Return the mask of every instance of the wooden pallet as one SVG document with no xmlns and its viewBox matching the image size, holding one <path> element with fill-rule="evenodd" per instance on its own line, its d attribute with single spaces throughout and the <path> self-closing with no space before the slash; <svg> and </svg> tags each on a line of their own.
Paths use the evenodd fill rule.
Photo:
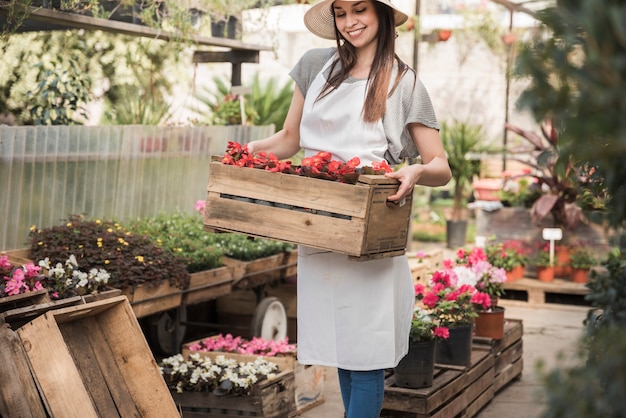
<svg viewBox="0 0 626 418">
<path fill-rule="evenodd" d="M 476 416 L 480 410 L 492 400 L 502 388 L 521 375 L 523 366 L 522 350 L 523 340 L 523 327 L 521 319 L 506 319 L 504 339 L 500 340 L 474 336 L 473 341 L 471 366 L 467 368 L 447 365 L 436 365 L 433 384 L 430 388 L 415 389 L 396 388 L 393 373 L 385 379 L 385 396 L 381 418 L 470 418 Z"/>
<path fill-rule="evenodd" d="M 584 296 L 589 293 L 589 289 L 583 284 L 579 283 L 575 283 L 570 280 L 556 279 L 550 282 L 546 282 L 530 278 L 525 278 L 504 283 L 505 295 L 507 291 L 526 292 L 526 299 L 528 303 L 535 304 L 542 304 L 546 303 L 548 294 L 554 294 Z"/>
</svg>

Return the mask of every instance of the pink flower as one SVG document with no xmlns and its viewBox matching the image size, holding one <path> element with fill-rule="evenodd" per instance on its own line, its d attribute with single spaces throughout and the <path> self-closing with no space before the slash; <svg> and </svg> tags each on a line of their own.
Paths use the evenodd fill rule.
<svg viewBox="0 0 626 418">
<path fill-rule="evenodd" d="M 414 289 L 415 293 L 416 296 L 420 296 L 424 294 L 425 289 L 423 285 L 419 283 L 418 283 L 414 285 Z"/>
<path fill-rule="evenodd" d="M 471 299 L 471 303 L 478 305 L 482 305 L 483 309 L 488 309 L 491 305 L 491 298 L 485 293 L 479 292 L 477 292 L 473 294 Z"/>
<path fill-rule="evenodd" d="M 198 200 L 195 205 L 195 210 L 201 214 L 203 215 L 205 210 L 206 204 L 207 203 L 203 200 Z"/>
<path fill-rule="evenodd" d="M 439 300 L 439 298 L 436 293 L 432 292 L 428 292 L 424 297 L 423 302 L 427 307 L 431 309 L 434 308 Z"/>
<path fill-rule="evenodd" d="M 439 338 L 448 339 L 449 337 L 449 329 L 445 327 L 435 327 L 434 331 L 434 335 Z"/>
<path fill-rule="evenodd" d="M 38 276 L 41 269 L 41 267 L 33 265 L 35 264 L 31 262 L 26 264 L 23 267 L 25 271 L 25 276 L 28 278 L 32 278 Z"/>
</svg>

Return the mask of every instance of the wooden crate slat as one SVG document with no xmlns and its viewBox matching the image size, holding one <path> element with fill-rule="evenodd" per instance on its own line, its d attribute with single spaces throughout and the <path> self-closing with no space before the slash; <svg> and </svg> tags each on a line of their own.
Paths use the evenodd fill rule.
<svg viewBox="0 0 626 418">
<path fill-rule="evenodd" d="M 159 312 L 163 312 L 180 306 L 182 302 L 182 296 L 183 292 L 178 288 L 170 284 L 168 281 L 165 280 L 157 284 L 143 284 L 130 288 L 123 289 L 123 292 L 131 303 L 132 309 L 137 318 L 148 316 Z"/>
<path fill-rule="evenodd" d="M 190 274 L 190 282 L 189 287 L 185 292 L 182 299 L 182 303 L 186 305 L 192 305 L 211 300 L 224 295 L 228 294 L 232 291 L 233 273 L 234 267 L 225 266 L 218 268 Z"/>
<path fill-rule="evenodd" d="M 523 368 L 523 358 L 520 358 L 514 362 L 500 372 L 498 376 L 495 378 L 493 383 L 494 391 L 497 392 L 510 382 L 521 375 Z"/>
<path fill-rule="evenodd" d="M 302 212 L 220 198 L 217 194 L 210 193 L 207 197 L 205 223 L 212 227 L 231 232 L 239 232 L 264 238 L 273 239 L 278 239 L 282 241 L 313 246 L 317 246 L 330 251 L 334 250 L 349 249 L 349 254 L 357 256 L 361 254 L 362 246 L 355 246 L 355 237 L 362 237 L 365 233 L 365 226 L 363 222 L 352 222 L 348 220 L 334 217 L 317 215 L 309 212 Z M 327 241 L 321 241 L 318 235 L 311 231 L 326 231 Z"/>
<path fill-rule="evenodd" d="M 496 376 L 505 368 L 509 365 L 513 363 L 518 359 L 522 357 L 523 353 L 523 341 L 520 339 L 511 346 L 502 352 L 496 357 L 495 362 L 494 368 Z"/>
<path fill-rule="evenodd" d="M 469 418 L 473 417 L 485 406 L 494 398 L 495 394 L 494 388 L 491 384 L 485 391 L 472 402 L 468 406 L 463 412 L 463 414 L 458 418 Z"/>
<path fill-rule="evenodd" d="M 0 361 L 2 365 L 0 369 L 0 382 L 4 382 L 0 386 L 0 416 L 8 417 L 13 416 L 27 418 L 46 418 L 47 416 L 35 382 L 31 373 L 27 356 L 24 348 L 16 333 L 6 324 L 1 324 L 0 329 Z"/>
<path fill-rule="evenodd" d="M 107 344 L 99 339 L 92 338 L 101 332 L 89 332 L 100 327 L 92 316 L 80 321 L 64 322 L 59 328 L 68 347 L 79 372 L 97 411 L 103 415 L 109 417 L 140 416 L 129 396 L 123 396 L 119 404 L 120 412 L 116 406 L 113 392 L 118 392 L 122 395 L 126 393 L 124 380 L 120 373 L 115 373 L 113 382 L 106 380 L 107 372 L 112 375 L 116 370 L 107 360 L 113 356 Z"/>
</svg>

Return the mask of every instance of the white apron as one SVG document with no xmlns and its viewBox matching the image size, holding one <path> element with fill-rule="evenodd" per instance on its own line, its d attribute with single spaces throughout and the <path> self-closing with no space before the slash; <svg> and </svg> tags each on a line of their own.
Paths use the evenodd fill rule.
<svg viewBox="0 0 626 418">
<path fill-rule="evenodd" d="M 349 260 L 347 256 L 299 245 L 297 305 L 298 309 L 298 360 L 304 364 L 316 364 L 352 370 L 371 370 L 395 367 L 408 350 L 408 336 L 415 298 L 410 270 L 405 256 L 361 262 Z M 374 161 L 381 161 L 388 146 L 381 121 L 366 125 L 360 114 L 364 102 L 367 80 L 350 80 L 341 84 L 338 89 L 319 101 L 315 101 L 325 82 L 324 71 L 329 66 L 330 60 L 315 78 L 306 95 L 300 131 L 300 143 L 307 157 L 323 150 L 331 152 L 334 159 L 345 161 L 359 156 L 362 165 L 370 165 Z"/>
</svg>

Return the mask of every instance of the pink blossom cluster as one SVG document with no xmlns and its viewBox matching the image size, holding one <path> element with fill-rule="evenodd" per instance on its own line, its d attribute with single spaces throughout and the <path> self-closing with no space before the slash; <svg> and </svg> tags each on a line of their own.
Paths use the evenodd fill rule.
<svg viewBox="0 0 626 418">
<path fill-rule="evenodd" d="M 250 340 L 245 339 L 239 336 L 234 337 L 230 334 L 225 335 L 220 334 L 206 338 L 197 343 L 190 344 L 188 348 L 192 351 L 200 351 L 204 352 L 213 351 L 251 355 L 274 356 L 289 353 L 295 353 L 297 345 L 288 343 L 288 337 L 282 340 L 277 341 L 264 339 L 259 337 L 255 337 Z"/>
<path fill-rule="evenodd" d="M 40 267 L 36 266 L 31 262 L 14 269 L 8 259 L 8 256 L 0 256 L 0 273 L 4 281 L 0 285 L 0 297 L 5 296 L 11 296 L 32 291 L 40 290 L 44 288 L 41 282 L 42 276 L 40 276 Z"/>
</svg>

